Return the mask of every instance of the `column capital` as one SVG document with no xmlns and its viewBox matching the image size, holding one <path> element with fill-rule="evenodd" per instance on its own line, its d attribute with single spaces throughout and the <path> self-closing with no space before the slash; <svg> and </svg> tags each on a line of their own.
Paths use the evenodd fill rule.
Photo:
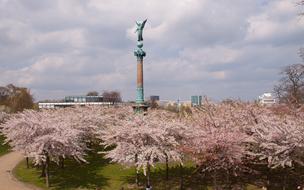
<svg viewBox="0 0 304 190">
<path fill-rule="evenodd" d="M 139 59 L 144 59 L 142 58 L 146 56 L 146 52 L 141 49 L 142 48 L 138 48 L 134 51 L 134 55 Z"/>
</svg>

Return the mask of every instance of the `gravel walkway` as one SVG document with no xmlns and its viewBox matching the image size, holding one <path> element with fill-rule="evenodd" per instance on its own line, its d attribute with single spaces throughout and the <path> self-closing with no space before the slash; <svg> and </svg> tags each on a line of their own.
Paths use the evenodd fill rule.
<svg viewBox="0 0 304 190">
<path fill-rule="evenodd" d="M 12 152 L 10 153 L 9 153 L 0 157 L 0 189 L 3 190 L 38 190 L 38 188 L 34 188 L 20 182 L 16 179 L 14 177 L 12 174 L 12 171 L 17 164 L 24 158 L 20 153 L 16 152 Z"/>
</svg>

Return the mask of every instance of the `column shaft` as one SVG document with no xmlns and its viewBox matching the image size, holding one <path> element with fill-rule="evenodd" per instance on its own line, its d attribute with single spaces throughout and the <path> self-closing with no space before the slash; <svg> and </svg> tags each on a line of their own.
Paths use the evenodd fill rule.
<svg viewBox="0 0 304 190">
<path fill-rule="evenodd" d="M 137 61 L 137 92 L 136 103 L 144 103 L 144 97 L 143 80 L 143 58 L 138 58 Z"/>
</svg>

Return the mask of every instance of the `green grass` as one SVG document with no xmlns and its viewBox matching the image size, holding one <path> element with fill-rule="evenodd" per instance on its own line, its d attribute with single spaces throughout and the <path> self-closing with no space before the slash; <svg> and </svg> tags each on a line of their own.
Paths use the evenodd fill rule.
<svg viewBox="0 0 304 190">
<path fill-rule="evenodd" d="M 0 134 L 0 156 L 1 156 L 9 152 L 10 150 L 10 149 L 9 145 L 5 144 L 4 146 L 3 144 L 5 139 L 3 135 Z"/>
<path fill-rule="evenodd" d="M 123 186 L 125 190 L 130 189 L 134 190 L 144 189 L 145 178 L 143 174 L 140 175 L 140 180 L 141 184 L 138 189 L 134 183 L 135 181 L 135 168 L 125 168 L 118 164 L 109 163 L 108 160 L 103 159 L 101 155 L 96 155 L 96 154 L 88 157 L 89 164 L 80 164 L 72 160 L 66 160 L 64 170 L 53 164 L 51 165 L 50 178 L 51 190 L 91 189 L 114 190 L 120 190 Z M 165 181 L 165 171 L 163 165 L 158 165 L 151 173 L 153 189 L 161 190 L 164 189 L 179 189 L 180 175 L 180 168 L 172 164 L 169 173 L 169 181 Z M 33 166 L 27 170 L 25 161 L 23 161 L 17 165 L 13 172 L 16 177 L 21 181 L 37 186 L 43 189 L 47 189 L 44 182 L 44 178 L 39 177 L 41 173 L 40 169 Z M 183 170 L 184 174 L 184 181 L 185 187 L 190 188 L 193 190 L 212 190 L 212 188 L 202 185 L 201 181 L 192 176 L 193 169 L 189 163 Z M 249 190 L 259 190 L 252 186 L 251 186 L 246 189 Z"/>
</svg>

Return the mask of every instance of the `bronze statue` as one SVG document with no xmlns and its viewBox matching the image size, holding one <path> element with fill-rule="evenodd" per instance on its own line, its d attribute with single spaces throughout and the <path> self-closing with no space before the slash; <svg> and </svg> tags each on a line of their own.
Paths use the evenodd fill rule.
<svg viewBox="0 0 304 190">
<path fill-rule="evenodd" d="M 143 41 L 143 30 L 147 21 L 147 19 L 142 22 L 140 22 L 136 21 L 137 28 L 136 31 L 138 38 L 137 42 L 138 41 Z"/>
</svg>

